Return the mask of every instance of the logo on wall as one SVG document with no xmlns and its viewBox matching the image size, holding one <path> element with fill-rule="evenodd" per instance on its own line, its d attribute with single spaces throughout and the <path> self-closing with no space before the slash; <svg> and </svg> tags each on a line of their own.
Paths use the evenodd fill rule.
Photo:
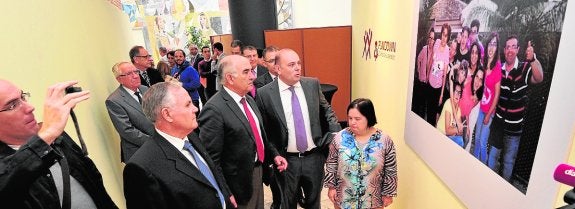
<svg viewBox="0 0 575 209">
<path fill-rule="evenodd" d="M 370 28 L 364 32 L 363 40 L 364 42 L 364 46 L 362 56 L 365 60 L 370 60 L 373 58 L 374 62 L 382 58 L 391 60 L 395 60 L 395 55 L 397 43 L 394 41 L 374 40 L 372 43 L 373 37 L 373 32 Z M 373 52 L 371 51 L 372 47 L 373 42 Z"/>
</svg>

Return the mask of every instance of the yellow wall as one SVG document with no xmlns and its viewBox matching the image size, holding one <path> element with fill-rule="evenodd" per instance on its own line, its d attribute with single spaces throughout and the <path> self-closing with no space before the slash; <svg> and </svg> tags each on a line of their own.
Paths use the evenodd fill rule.
<svg viewBox="0 0 575 209">
<path fill-rule="evenodd" d="M 128 59 L 128 49 L 135 44 L 133 35 L 139 33 L 132 31 L 126 15 L 107 1 L 99 0 L 54 0 L 52 1 L 3 1 L 0 17 L 1 34 L 0 43 L 1 48 L 0 53 L 0 78 L 10 80 L 23 89 L 32 93 L 31 102 L 36 108 L 35 113 L 37 120 L 41 120 L 45 92 L 47 87 L 57 82 L 68 80 L 78 80 L 81 87 L 91 91 L 91 98 L 77 106 L 75 109 L 83 135 L 89 149 L 90 155 L 101 172 L 108 192 L 120 207 L 124 207 L 124 200 L 122 190 L 122 171 L 119 159 L 119 139 L 111 124 L 105 108 L 104 101 L 110 92 L 118 86 L 111 72 L 111 67 L 115 62 Z M 70 119 L 66 131 L 75 138 L 76 134 Z"/>
</svg>

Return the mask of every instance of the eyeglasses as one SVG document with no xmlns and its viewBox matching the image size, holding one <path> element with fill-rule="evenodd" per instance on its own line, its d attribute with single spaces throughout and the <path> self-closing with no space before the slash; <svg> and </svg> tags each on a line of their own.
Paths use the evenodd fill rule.
<svg viewBox="0 0 575 209">
<path fill-rule="evenodd" d="M 151 58 L 153 56 L 149 55 L 136 55 L 135 57 L 147 58 Z"/>
<path fill-rule="evenodd" d="M 275 59 L 271 59 L 266 61 L 264 61 L 270 64 L 275 64 Z"/>
<path fill-rule="evenodd" d="M 489 42 L 488 46 L 497 46 L 497 42 L 493 41 L 491 42 Z"/>
<path fill-rule="evenodd" d="M 21 92 L 21 94 L 20 98 L 10 101 L 7 105 L 7 107 L 1 110 L 0 111 L 1 112 L 10 111 L 15 109 L 21 106 L 22 102 L 26 102 L 30 96 L 30 93 L 26 92 Z"/>
<path fill-rule="evenodd" d="M 139 74 L 139 70 L 133 70 L 135 71 L 131 71 L 124 74 L 119 74 L 118 77 L 131 76 L 135 74 Z"/>
<path fill-rule="evenodd" d="M 516 49 L 519 47 L 516 45 L 509 45 L 504 47 L 506 48 L 504 49 Z"/>
</svg>

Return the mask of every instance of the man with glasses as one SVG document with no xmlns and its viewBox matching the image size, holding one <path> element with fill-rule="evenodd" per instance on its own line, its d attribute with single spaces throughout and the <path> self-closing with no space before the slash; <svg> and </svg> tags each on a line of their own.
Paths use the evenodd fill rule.
<svg viewBox="0 0 575 209">
<path fill-rule="evenodd" d="M 502 67 L 502 75 L 499 100 L 492 123 L 488 142 L 491 146 L 489 151 L 488 162 L 488 166 L 494 171 L 499 174 L 506 180 L 510 182 L 521 138 L 528 100 L 529 85 L 541 83 L 544 77 L 542 67 L 540 63 L 536 58 L 531 41 L 528 42 L 526 50 L 526 62 L 520 62 L 516 56 L 519 50 L 518 39 L 516 36 L 509 36 L 506 41 L 504 50 L 505 62 Z M 500 167 L 500 160 L 502 164 Z"/>
<path fill-rule="evenodd" d="M 154 128 L 152 122 L 147 119 L 142 109 L 142 96 L 147 91 L 148 87 L 141 85 L 141 81 L 139 75 L 139 70 L 132 64 L 128 62 L 118 62 L 112 68 L 113 74 L 120 85 L 116 90 L 109 95 L 105 102 L 108 113 L 113 124 L 120 137 L 121 142 L 121 162 L 127 162 L 134 153 L 148 140 L 150 140 L 154 132 Z"/>
<path fill-rule="evenodd" d="M 148 87 L 154 84 L 159 82 L 163 82 L 164 80 L 161 75 L 160 72 L 152 67 L 154 63 L 152 57 L 144 47 L 140 46 L 135 46 L 130 49 L 129 54 L 131 61 L 136 68 L 140 71 L 139 76 L 140 74 L 141 84 Z"/>
<path fill-rule="evenodd" d="M 30 94 L 26 93 L 10 82 L 0 79 L 0 132 L 0 202 L 3 208 L 117 208 L 105 190 L 101 175 L 92 161 L 84 155 L 80 147 L 64 131 L 71 109 L 81 102 L 90 98 L 90 92 L 84 91 L 66 94 L 65 88 L 76 84 L 78 81 L 69 81 L 56 84 L 48 88 L 43 110 L 44 114 L 43 122 L 40 126 L 35 119 L 33 112 L 35 108 L 26 101 Z"/>
<path fill-rule="evenodd" d="M 265 85 L 272 82 L 277 76 L 277 73 L 274 68 L 275 62 L 275 57 L 277 53 L 280 50 L 276 47 L 274 46 L 270 46 L 263 50 L 264 66 L 268 69 L 269 73 L 266 73 L 261 76 L 257 77 L 254 81 L 254 86 L 257 88 L 263 87 Z"/>
<path fill-rule="evenodd" d="M 433 48 L 435 41 L 435 32 L 433 26 L 429 29 L 426 40 L 427 45 L 423 46 L 417 57 L 417 71 L 415 75 L 413 94 L 412 110 L 421 117 L 425 118 L 427 102 L 426 96 L 429 90 L 428 79 L 429 71 L 430 73 L 433 60 Z"/>
</svg>

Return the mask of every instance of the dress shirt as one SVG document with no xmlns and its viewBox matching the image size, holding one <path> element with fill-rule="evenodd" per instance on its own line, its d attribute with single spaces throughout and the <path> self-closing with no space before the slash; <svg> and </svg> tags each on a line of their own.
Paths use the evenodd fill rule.
<svg viewBox="0 0 575 209">
<path fill-rule="evenodd" d="M 184 147 L 185 140 L 188 140 L 187 136 L 182 139 L 169 135 L 157 129 L 155 130 L 163 137 L 179 151 L 197 168 L 197 164 L 194 159 L 194 158 L 187 149 L 184 148 Z M 205 161 L 201 155 L 198 155 L 200 159 L 203 163 L 207 165 L 206 161 Z M 214 173 L 213 170 L 212 173 Z"/>
<path fill-rule="evenodd" d="M 187 136 L 182 139 L 172 136 L 168 134 L 157 129 L 156 130 L 156 131 L 178 150 L 181 153 L 197 168 L 199 169 L 197 164 L 190 152 L 185 148 L 184 147 L 185 141 L 189 141 L 188 137 Z M 198 158 L 206 165 L 208 165 L 204 158 L 198 152 Z M 216 175 L 215 170 L 211 170 L 213 169 L 208 167 L 215 178 Z M 222 205 L 222 209 L 226 209 L 226 205 Z M 221 191 L 222 187 L 223 186 L 219 186 Z M 196 151 L 197 153 L 197 148 Z"/>
<path fill-rule="evenodd" d="M 135 91 L 132 90 L 122 85 L 123 88 L 129 93 L 131 97 L 135 99 L 139 104 L 140 102 L 138 98 L 135 94 Z M 138 89 L 138 93 L 139 92 L 141 97 L 143 97 L 143 95 Z"/>
<path fill-rule="evenodd" d="M 298 153 L 297 144 L 296 146 L 295 127 L 293 117 L 291 100 L 292 94 L 289 88 L 290 86 L 286 84 L 280 79 L 278 79 L 279 92 L 288 128 L 288 141 L 287 152 L 294 153 Z M 308 107 L 306 98 L 300 82 L 296 82 L 293 86 L 299 101 L 305 125 L 307 142 L 308 146 L 307 151 L 308 151 L 316 147 L 311 136 L 311 130 Z"/>
</svg>

